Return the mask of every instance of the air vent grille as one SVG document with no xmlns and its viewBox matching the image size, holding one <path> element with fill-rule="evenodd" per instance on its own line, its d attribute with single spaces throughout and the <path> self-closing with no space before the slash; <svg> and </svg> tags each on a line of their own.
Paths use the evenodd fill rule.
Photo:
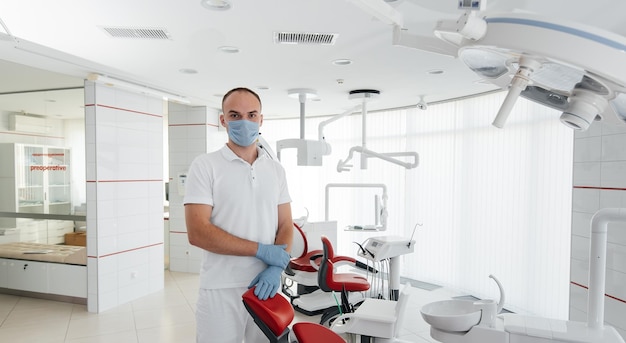
<svg viewBox="0 0 626 343">
<path fill-rule="evenodd" d="M 291 32 L 274 32 L 274 42 L 278 44 L 300 44 L 323 45 L 334 45 L 339 34 L 329 33 L 313 33 Z"/>
<path fill-rule="evenodd" d="M 115 38 L 121 38 L 144 39 L 170 39 L 170 35 L 165 29 L 159 28 L 144 28 L 122 27 L 102 27 L 103 30 L 111 36 Z"/>
</svg>

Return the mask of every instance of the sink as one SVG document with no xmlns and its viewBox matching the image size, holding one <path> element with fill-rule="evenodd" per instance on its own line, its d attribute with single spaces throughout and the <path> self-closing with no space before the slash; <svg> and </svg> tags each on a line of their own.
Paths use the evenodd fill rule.
<svg viewBox="0 0 626 343">
<path fill-rule="evenodd" d="M 440 330 L 456 332 L 464 332 L 469 330 L 480 322 L 481 316 L 481 312 L 480 307 L 476 306 L 475 301 L 463 300 L 445 300 L 427 304 L 422 307 L 420 312 L 425 321 L 433 327 Z"/>
</svg>

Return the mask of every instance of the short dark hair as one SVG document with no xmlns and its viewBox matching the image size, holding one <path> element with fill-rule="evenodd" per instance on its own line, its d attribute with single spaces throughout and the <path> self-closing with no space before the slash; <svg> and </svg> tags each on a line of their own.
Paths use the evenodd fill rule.
<svg viewBox="0 0 626 343">
<path fill-rule="evenodd" d="M 262 105 L 261 100 L 258 94 L 250 89 L 245 87 L 238 87 L 232 89 L 225 94 L 222 99 L 222 111 L 224 111 L 223 105 L 226 99 L 232 94 L 236 92 L 246 92 L 251 94 L 259 101 L 260 107 L 262 109 Z"/>
</svg>

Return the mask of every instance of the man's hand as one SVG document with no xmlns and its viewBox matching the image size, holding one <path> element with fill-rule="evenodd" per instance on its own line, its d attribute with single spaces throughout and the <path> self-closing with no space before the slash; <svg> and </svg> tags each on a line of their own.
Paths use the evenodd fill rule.
<svg viewBox="0 0 626 343">
<path fill-rule="evenodd" d="M 287 245 L 268 245 L 259 243 L 258 248 L 255 256 L 270 266 L 276 266 L 280 268 L 280 270 L 284 270 L 287 266 L 290 260 L 290 257 L 286 250 Z"/>
<path fill-rule="evenodd" d="M 281 275 L 282 269 L 276 266 L 270 266 L 260 273 L 253 279 L 248 288 L 250 288 L 256 285 L 254 293 L 260 300 L 265 300 L 269 298 L 273 298 L 277 292 L 280 285 L 281 279 Z"/>
</svg>

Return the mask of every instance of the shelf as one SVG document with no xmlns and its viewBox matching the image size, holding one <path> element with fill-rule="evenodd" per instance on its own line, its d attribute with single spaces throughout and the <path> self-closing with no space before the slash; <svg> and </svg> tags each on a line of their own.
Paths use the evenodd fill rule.
<svg viewBox="0 0 626 343">
<path fill-rule="evenodd" d="M 25 207 L 30 207 L 43 206 L 43 203 L 39 202 L 40 203 L 20 203 L 19 206 L 20 208 Z"/>
</svg>

